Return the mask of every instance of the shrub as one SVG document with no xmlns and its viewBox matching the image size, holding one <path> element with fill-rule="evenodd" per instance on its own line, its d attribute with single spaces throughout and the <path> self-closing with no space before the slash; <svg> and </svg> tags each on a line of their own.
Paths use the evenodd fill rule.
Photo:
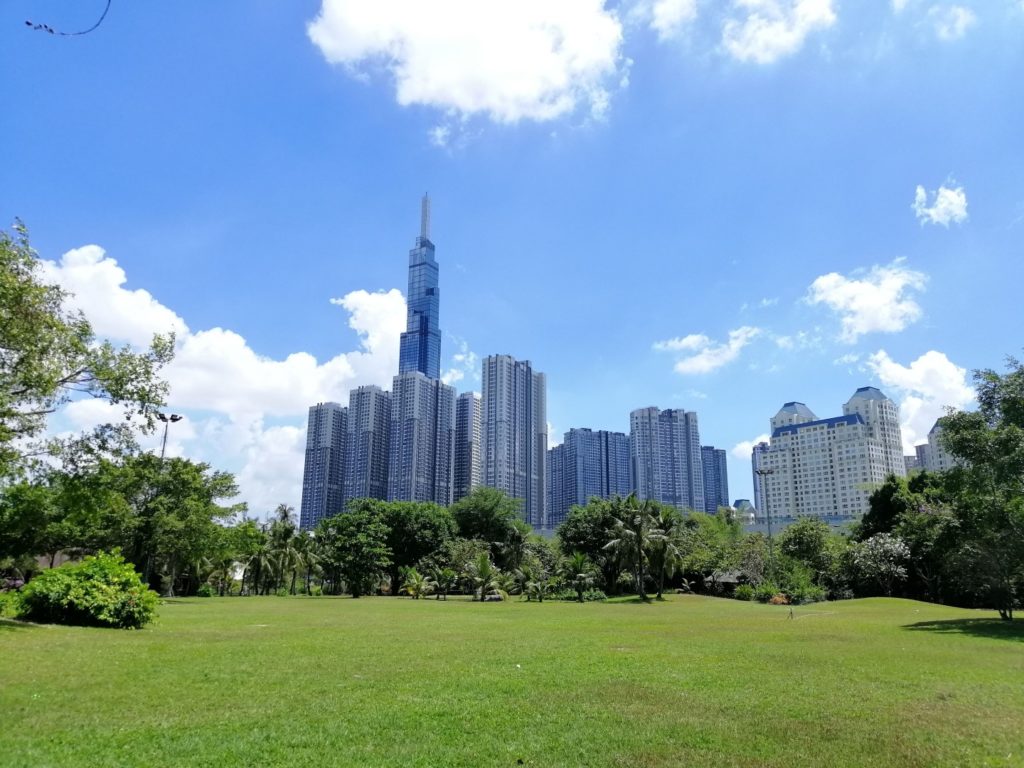
<svg viewBox="0 0 1024 768">
<path fill-rule="evenodd" d="M 776 596 L 779 592 L 778 586 L 771 582 L 764 582 L 755 588 L 753 597 L 759 602 L 764 603 L 770 602 L 772 598 Z"/>
<path fill-rule="evenodd" d="M 736 587 L 733 595 L 735 599 L 743 601 L 753 601 L 755 594 L 755 589 L 749 584 L 741 584 Z"/>
<path fill-rule="evenodd" d="M 785 591 L 789 602 L 796 605 L 824 601 L 826 598 L 826 593 L 824 589 L 813 584 L 811 585 L 804 585 L 794 589 Z"/>
<path fill-rule="evenodd" d="M 207 583 L 203 583 L 205 584 L 200 585 L 196 593 L 198 597 L 212 597 L 216 594 L 213 586 Z"/>
<path fill-rule="evenodd" d="M 768 602 L 772 605 L 785 605 L 789 604 L 789 600 L 785 594 L 780 593 L 773 596 Z"/>
<path fill-rule="evenodd" d="M 608 599 L 606 595 L 601 589 L 591 588 L 583 592 L 583 596 L 584 602 L 601 601 Z M 563 589 L 553 594 L 549 599 L 564 601 L 578 601 L 578 596 L 576 591 L 572 589 Z"/>
<path fill-rule="evenodd" d="M 13 591 L 0 591 L 0 618 L 14 618 L 19 614 L 21 601 L 20 592 Z"/>
<path fill-rule="evenodd" d="M 136 571 L 117 553 L 101 553 L 95 556 L 86 557 L 83 562 L 44 571 L 29 582 L 22 590 L 20 616 L 29 620 L 46 623 L 127 628 L 140 628 L 152 619 L 158 600 L 157 594 L 145 587 Z"/>
</svg>

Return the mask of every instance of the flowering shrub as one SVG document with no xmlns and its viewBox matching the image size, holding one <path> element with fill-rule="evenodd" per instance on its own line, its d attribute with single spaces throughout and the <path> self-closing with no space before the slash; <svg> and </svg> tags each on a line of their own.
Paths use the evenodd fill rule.
<svg viewBox="0 0 1024 768">
<path fill-rule="evenodd" d="M 85 558 L 82 562 L 44 571 L 30 581 L 21 591 L 20 617 L 34 622 L 126 628 L 141 628 L 153 618 L 158 599 L 156 593 L 146 588 L 132 566 L 124 561 L 122 555 L 102 553 Z"/>
<path fill-rule="evenodd" d="M 786 605 L 790 603 L 786 595 L 780 593 L 773 596 L 768 602 L 772 605 Z"/>
</svg>

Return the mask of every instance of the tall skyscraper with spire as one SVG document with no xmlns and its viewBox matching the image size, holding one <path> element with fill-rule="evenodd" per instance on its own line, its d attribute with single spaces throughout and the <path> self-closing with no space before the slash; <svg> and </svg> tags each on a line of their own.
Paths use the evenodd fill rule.
<svg viewBox="0 0 1024 768">
<path fill-rule="evenodd" d="M 446 505 L 452 502 L 454 461 L 455 389 L 440 380 L 439 270 L 430 236 L 430 200 L 424 195 L 421 207 L 420 235 L 416 240 L 416 247 L 410 251 L 407 330 L 401 335 L 399 374 L 393 379 L 388 472 L 388 499 L 396 501 L 428 501 Z"/>
<path fill-rule="evenodd" d="M 401 334 L 399 374 L 418 371 L 431 379 L 438 379 L 440 374 L 440 356 L 441 334 L 439 326 L 439 271 L 435 256 L 435 248 L 430 239 L 430 199 L 425 194 L 421 203 L 421 219 L 420 234 L 413 249 L 409 252 L 409 285 L 407 297 L 407 330 Z"/>
</svg>

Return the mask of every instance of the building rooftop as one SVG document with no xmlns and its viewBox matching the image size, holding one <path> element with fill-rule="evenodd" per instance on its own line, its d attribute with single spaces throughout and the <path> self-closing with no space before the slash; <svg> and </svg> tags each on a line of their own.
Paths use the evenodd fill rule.
<svg viewBox="0 0 1024 768">
<path fill-rule="evenodd" d="M 789 433 L 794 433 L 800 430 L 822 425 L 831 426 L 842 424 L 852 425 L 865 423 L 860 414 L 852 414 L 807 422 L 795 425 L 789 425 L 776 428 L 772 434 L 773 438 Z"/>
<path fill-rule="evenodd" d="M 777 417 L 782 414 L 795 414 L 812 420 L 817 419 L 815 415 L 803 402 L 792 401 L 784 404 L 776 416 Z"/>
<path fill-rule="evenodd" d="M 851 400 L 856 398 L 878 400 L 889 400 L 877 387 L 867 386 L 858 388 L 851 398 Z"/>
</svg>

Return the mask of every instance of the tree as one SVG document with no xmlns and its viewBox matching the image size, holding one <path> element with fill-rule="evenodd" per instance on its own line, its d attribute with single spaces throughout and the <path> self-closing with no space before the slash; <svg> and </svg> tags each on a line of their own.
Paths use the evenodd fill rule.
<svg viewBox="0 0 1024 768">
<path fill-rule="evenodd" d="M 655 536 L 651 539 L 649 556 L 651 572 L 657 584 L 656 600 L 662 600 L 666 577 L 672 577 L 682 561 L 681 539 L 682 535 L 682 515 L 673 507 L 655 502 L 652 506 L 652 523 L 654 530 L 660 531 L 660 535 Z"/>
<path fill-rule="evenodd" d="M 893 588 L 896 582 L 906 579 L 907 571 L 903 564 L 909 556 L 909 549 L 902 540 L 887 533 L 879 533 L 862 543 L 854 550 L 854 563 L 865 578 L 876 581 L 882 588 L 886 596 L 892 596 Z"/>
<path fill-rule="evenodd" d="M 334 567 L 347 586 L 354 599 L 370 593 L 385 573 L 391 562 L 386 540 L 388 532 L 387 527 L 378 515 L 358 510 L 333 516 L 320 522 L 317 528 L 317 538 L 322 544 L 325 560 Z"/>
<path fill-rule="evenodd" d="M 576 550 L 586 555 L 594 563 L 601 573 L 605 592 L 610 594 L 615 591 L 617 578 L 620 572 L 617 556 L 605 548 L 612 535 L 616 520 L 614 512 L 615 505 L 621 500 L 613 499 L 607 500 L 594 497 L 590 499 L 585 506 L 572 506 L 566 519 L 559 527 L 557 531 L 558 542 L 563 554 L 570 557 Z"/>
<path fill-rule="evenodd" d="M 829 540 L 832 535 L 828 525 L 820 519 L 806 517 L 798 520 L 784 530 L 779 540 L 779 549 L 782 554 L 797 561 L 806 567 L 814 576 L 815 583 L 820 583 L 823 576 L 828 570 Z"/>
<path fill-rule="evenodd" d="M 975 371 L 973 376 L 979 405 L 978 411 L 951 413 L 940 420 L 942 431 L 939 439 L 947 450 L 960 461 L 960 465 L 946 472 L 946 487 L 951 497 L 958 547 L 954 558 L 959 564 L 959 576 L 965 585 L 983 595 L 1004 620 L 1012 620 L 1014 610 L 1024 592 L 1024 364 L 1011 357 L 1008 361 L 1008 372 L 1002 375 L 991 369 Z"/>
<path fill-rule="evenodd" d="M 592 564 L 586 555 L 576 550 L 564 561 L 562 573 L 568 584 L 576 591 L 578 601 L 584 603 L 584 592 L 592 586 L 594 580 Z"/>
<path fill-rule="evenodd" d="M 447 600 L 447 595 L 457 584 L 459 576 L 455 570 L 451 568 L 446 567 L 437 569 L 433 572 L 432 578 L 436 599 Z"/>
<path fill-rule="evenodd" d="M 458 528 L 458 535 L 466 539 L 476 539 L 486 542 L 498 553 L 516 533 L 516 521 L 520 519 L 522 506 L 521 500 L 511 498 L 500 490 L 482 486 L 475 489 L 468 495 L 456 502 L 449 508 Z"/>
<path fill-rule="evenodd" d="M 653 542 L 660 543 L 665 534 L 655 526 L 655 506 L 650 500 L 638 501 L 635 495 L 631 494 L 627 499 L 617 499 L 612 503 L 616 521 L 612 531 L 612 538 L 604 547 L 616 554 L 620 563 L 633 570 L 637 593 L 643 601 L 647 601 L 645 577 L 649 550 Z"/>
<path fill-rule="evenodd" d="M 452 515 L 447 509 L 428 502 L 387 502 L 374 499 L 359 499 L 350 503 L 349 511 L 363 510 L 378 515 L 387 527 L 388 531 L 386 542 L 390 552 L 389 578 L 392 585 L 392 594 L 398 595 L 402 583 L 400 576 L 402 569 L 413 567 L 438 550 L 456 535 L 456 525 Z"/>
<path fill-rule="evenodd" d="M 97 339 L 87 318 L 67 306 L 72 295 L 55 285 L 47 284 L 25 228 L 17 222 L 12 233 L 0 231 L 0 414 L 0 478 L 25 469 L 32 459 L 48 449 L 40 440 L 49 415 L 74 398 L 93 397 L 124 406 L 126 417 L 136 417 L 144 430 L 153 430 L 156 411 L 164 403 L 168 385 L 158 377 L 159 370 L 173 358 L 173 335 L 155 336 L 149 350 L 139 353 L 126 346 L 118 350 L 108 342 Z"/>
<path fill-rule="evenodd" d="M 414 568 L 410 568 L 405 571 L 405 577 L 401 588 L 408 594 L 417 600 L 431 592 L 433 588 L 430 580 Z"/>
<path fill-rule="evenodd" d="M 469 564 L 466 574 L 474 589 L 475 597 L 484 602 L 488 596 L 498 595 L 502 600 L 508 600 L 508 592 L 503 583 L 501 571 L 495 567 L 489 556 L 485 553 L 480 553 L 475 561 Z"/>
</svg>

